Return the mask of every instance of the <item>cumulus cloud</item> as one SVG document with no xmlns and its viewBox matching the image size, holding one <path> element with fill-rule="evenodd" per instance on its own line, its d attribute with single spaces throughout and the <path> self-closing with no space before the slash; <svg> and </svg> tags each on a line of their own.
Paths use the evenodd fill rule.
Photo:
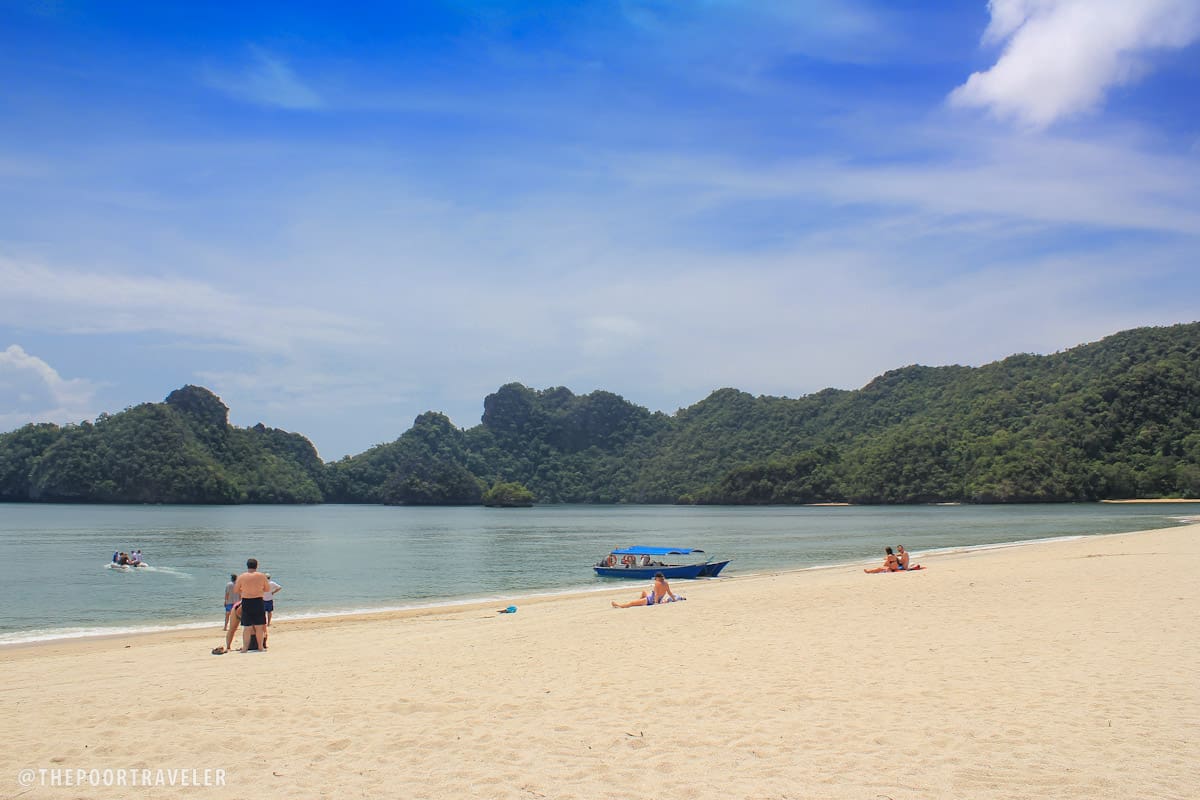
<svg viewBox="0 0 1200 800">
<path fill-rule="evenodd" d="M 211 87 L 222 91 L 246 102 L 272 107 L 296 110 L 309 110 L 319 108 L 323 105 L 322 97 L 298 76 L 287 61 L 259 47 L 250 47 L 250 63 L 237 70 L 207 70 L 204 77 L 206 83 Z"/>
<path fill-rule="evenodd" d="M 51 365 L 15 344 L 0 352 L 0 407 L 6 410 L 0 414 L 0 430 L 10 430 L 29 422 L 52 421 L 61 423 L 76 422 L 95 415 L 90 409 L 96 389 L 91 382 L 81 379 L 64 379 Z"/>
<path fill-rule="evenodd" d="M 1000 117 L 1013 119 L 1034 128 L 1043 128 L 1065 118 L 1092 110 L 1102 103 L 1109 89 L 1136 81 L 1150 69 L 1150 55 L 1159 50 L 1184 48 L 1200 38 L 1200 5 L 1193 0 L 989 0 L 991 21 L 984 35 L 984 44 L 1005 46 L 999 60 L 987 71 L 975 73 L 949 96 L 953 106 L 983 108 Z"/>
</svg>

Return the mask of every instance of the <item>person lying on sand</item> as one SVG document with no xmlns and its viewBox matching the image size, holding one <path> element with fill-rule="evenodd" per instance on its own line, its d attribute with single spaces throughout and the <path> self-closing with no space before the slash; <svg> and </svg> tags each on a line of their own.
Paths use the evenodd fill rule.
<svg viewBox="0 0 1200 800">
<path fill-rule="evenodd" d="M 869 574 L 900 571 L 899 562 L 891 547 L 885 547 L 886 554 L 885 561 L 881 567 L 873 569 L 864 569 L 864 572 Z"/>
<path fill-rule="evenodd" d="M 649 606 L 685 599 L 674 594 L 661 571 L 654 575 L 654 583 L 649 592 L 643 591 L 638 599 L 622 604 L 612 601 L 612 608 L 626 608 L 638 606 Z"/>
</svg>

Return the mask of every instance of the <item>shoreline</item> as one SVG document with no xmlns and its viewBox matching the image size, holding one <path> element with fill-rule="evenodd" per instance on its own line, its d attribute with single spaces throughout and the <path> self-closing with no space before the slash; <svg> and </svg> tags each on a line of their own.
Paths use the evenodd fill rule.
<svg viewBox="0 0 1200 800">
<path fill-rule="evenodd" d="M 1196 683 L 1200 641 L 1189 635 L 1200 594 L 1191 566 L 1200 556 L 1200 524 L 921 555 L 919 572 L 865 575 L 860 564 L 771 572 L 672 586 L 689 601 L 647 608 L 612 609 L 605 595 L 632 600 L 640 586 L 633 582 L 590 594 L 522 599 L 518 614 L 497 614 L 496 602 L 275 623 L 268 652 L 211 656 L 219 628 L 56 642 L 6 649 L 0 664 L 0 730 L 12 776 L 114 770 L 223 770 L 227 783 L 203 787 L 203 796 L 219 800 L 267 792 L 296 799 L 341 796 L 552 798 L 559 800 L 618 800 L 649 795 L 724 800 L 729 797 L 924 800 L 1014 800 L 1025 797 L 1190 799 L 1200 794 L 1200 694 Z M 127 787 L 92 784 L 67 794 L 105 799 L 129 796 Z M 32 783 L 13 790 L 30 799 L 64 797 L 56 785 Z M 146 785 L 138 796 L 176 798 L 178 787 Z"/>
<path fill-rule="evenodd" d="M 481 608 L 492 605 L 527 604 L 621 591 L 628 587 L 640 587 L 647 581 L 630 581 L 620 584 L 567 588 L 522 594 L 478 596 L 439 599 L 424 603 L 403 604 L 356 608 L 319 610 L 275 615 L 275 620 L 281 623 L 327 622 L 334 624 L 341 620 L 358 620 L 402 618 Z M 127 637 L 140 639 L 150 636 L 180 634 L 195 631 L 211 631 L 216 622 L 204 620 L 192 620 L 170 624 L 140 627 L 116 626 L 112 629 L 92 628 L 69 628 L 0 634 L 0 654 L 20 648 L 39 647 L 61 643 L 103 641 Z M 961 553 L 1022 547 L 1044 543 L 1145 532 L 1149 530 L 1100 534 L 1073 534 L 1035 539 L 953 546 L 912 552 L 914 562 L 924 558 Z M 785 575 L 868 565 L 876 566 L 880 559 L 874 558 L 783 568 L 729 575 L 714 579 L 680 582 L 681 587 L 749 579 L 770 575 Z M 25 638 L 4 639 L 8 636 Z"/>
</svg>

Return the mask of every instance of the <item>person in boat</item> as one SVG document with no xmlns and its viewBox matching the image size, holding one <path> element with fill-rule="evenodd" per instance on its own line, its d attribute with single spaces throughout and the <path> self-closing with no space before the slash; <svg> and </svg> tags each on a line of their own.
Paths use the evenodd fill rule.
<svg viewBox="0 0 1200 800">
<path fill-rule="evenodd" d="M 913 571 L 923 569 L 920 564 L 910 564 L 910 555 L 905 549 L 903 545 L 897 545 L 897 555 L 898 569 L 901 571 Z"/>
<path fill-rule="evenodd" d="M 636 563 L 636 557 L 631 554 L 627 554 L 622 557 L 621 562 L 624 567 L 633 567 Z"/>
<path fill-rule="evenodd" d="M 116 564 L 118 563 L 120 554 L 119 551 L 114 551 L 113 555 L 112 556 L 112 563 Z"/>
<path fill-rule="evenodd" d="M 141 565 L 141 554 L 140 550 L 136 550 L 131 553 L 129 557 L 129 564 L 136 567 Z"/>
<path fill-rule="evenodd" d="M 654 575 L 654 583 L 649 592 L 643 591 L 638 599 L 622 604 L 612 600 L 612 608 L 628 608 L 638 606 L 650 606 L 674 601 L 680 599 L 671 589 L 663 574 L 659 572 Z"/>
<path fill-rule="evenodd" d="M 128 554 L 121 552 L 119 555 L 117 563 L 121 566 L 126 566 L 130 565 L 130 559 Z"/>
<path fill-rule="evenodd" d="M 885 548 L 886 555 L 885 560 L 882 566 L 874 569 L 864 569 L 864 572 L 870 574 L 886 572 L 895 572 L 900 570 L 899 562 L 891 547 L 889 546 Z"/>
</svg>

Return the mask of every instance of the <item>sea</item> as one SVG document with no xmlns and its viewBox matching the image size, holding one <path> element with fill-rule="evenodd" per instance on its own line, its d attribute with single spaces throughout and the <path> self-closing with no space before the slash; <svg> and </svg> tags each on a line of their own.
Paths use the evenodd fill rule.
<svg viewBox="0 0 1200 800">
<path fill-rule="evenodd" d="M 917 556 L 962 550 L 1017 546 L 1027 542 L 1168 527 L 1200 520 L 1200 504 L 1108 504 L 785 507 L 547 505 L 521 509 L 404 507 L 357 505 L 279 506 L 147 506 L 0 504 L 0 646 L 147 631 L 221 626 L 225 583 L 253 556 L 282 588 L 276 600 L 276 620 L 492 601 L 501 609 L 522 597 L 594 592 L 620 585 L 619 579 L 597 578 L 591 567 L 613 548 L 632 544 L 700 548 L 713 558 L 734 559 L 721 577 L 882 561 L 884 546 L 902 544 Z M 110 570 L 112 552 L 140 549 L 149 567 L 132 571 Z"/>
</svg>

